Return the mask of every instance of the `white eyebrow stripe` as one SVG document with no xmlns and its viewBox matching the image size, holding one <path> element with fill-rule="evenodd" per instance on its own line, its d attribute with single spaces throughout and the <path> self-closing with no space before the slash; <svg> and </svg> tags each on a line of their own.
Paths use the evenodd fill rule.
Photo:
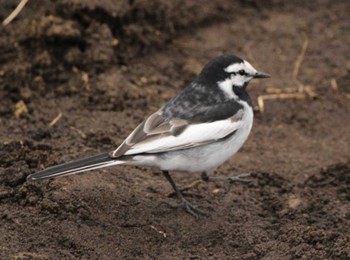
<svg viewBox="0 0 350 260">
<path fill-rule="evenodd" d="M 225 68 L 224 70 L 229 73 L 236 72 L 237 72 L 242 69 L 246 71 L 247 73 L 252 75 L 256 73 L 257 71 L 250 63 L 244 60 L 242 63 L 240 63 L 232 64 Z"/>
<path fill-rule="evenodd" d="M 229 73 L 236 72 L 240 70 L 245 68 L 245 64 L 243 63 L 235 63 L 237 64 L 232 64 L 225 68 L 224 70 Z"/>
<path fill-rule="evenodd" d="M 257 71 L 250 63 L 244 60 L 244 64 L 246 69 L 246 72 L 249 72 L 247 73 L 252 75 L 256 73 Z"/>
</svg>

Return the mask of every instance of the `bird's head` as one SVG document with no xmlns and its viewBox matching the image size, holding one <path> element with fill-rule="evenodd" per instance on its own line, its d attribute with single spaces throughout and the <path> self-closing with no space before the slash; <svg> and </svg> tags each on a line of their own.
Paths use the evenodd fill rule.
<svg viewBox="0 0 350 260">
<path fill-rule="evenodd" d="M 201 84 L 205 84 L 207 82 L 214 87 L 218 87 L 222 90 L 230 97 L 234 97 L 240 92 L 244 91 L 249 81 L 255 78 L 269 78 L 270 75 L 257 71 L 250 63 L 238 57 L 229 55 L 224 55 L 213 58 L 203 69 L 198 78 Z"/>
</svg>

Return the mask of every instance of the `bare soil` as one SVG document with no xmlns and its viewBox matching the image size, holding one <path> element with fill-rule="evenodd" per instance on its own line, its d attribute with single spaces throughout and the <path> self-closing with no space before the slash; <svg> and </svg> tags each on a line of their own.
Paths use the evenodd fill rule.
<svg viewBox="0 0 350 260">
<path fill-rule="evenodd" d="M 282 259 L 350 259 L 350 48 L 350 2 L 341 0 L 292 1 L 272 0 L 167 1 L 155 0 L 123 1 L 101 0 L 78 1 L 74 0 L 52 1 L 30 1 L 13 22 L 0 30 L 0 259 Z M 26 176 L 48 166 L 115 148 L 144 117 L 153 112 L 190 82 L 209 59 L 221 53 L 235 54 L 248 60 L 258 69 L 272 75 L 272 79 L 250 83 L 249 91 L 254 101 L 272 87 L 284 90 L 298 86 L 291 76 L 306 39 L 308 44 L 297 78 L 303 84 L 312 87 L 317 96 L 300 99 L 269 100 L 265 102 L 265 112 L 256 113 L 252 134 L 240 152 L 213 174 L 231 176 L 247 172 L 254 173 L 250 184 L 237 184 L 225 195 L 225 185 L 197 182 L 199 175 L 173 174 L 181 188 L 193 184 L 186 192 L 187 199 L 211 213 L 210 217 L 197 220 L 182 210 L 172 210 L 159 203 L 175 201 L 170 185 L 156 169 L 115 167 L 76 176 L 40 182 L 26 182 Z M 0 6 L 0 19 L 4 20 L 20 1 L 2 0 Z"/>
</svg>

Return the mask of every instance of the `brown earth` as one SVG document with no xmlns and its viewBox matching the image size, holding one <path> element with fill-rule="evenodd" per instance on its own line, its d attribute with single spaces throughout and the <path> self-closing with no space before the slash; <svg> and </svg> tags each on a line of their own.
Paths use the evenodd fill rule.
<svg viewBox="0 0 350 260">
<path fill-rule="evenodd" d="M 39 0 L 29 2 L 13 22 L 0 28 L 0 259 L 281 259 L 350 259 L 350 98 L 350 2 L 341 0 L 293 1 L 272 0 L 166 1 L 147 1 L 77 0 L 49 1 Z M 211 57 L 223 53 L 236 54 L 248 60 L 257 68 L 272 75 L 272 79 L 250 83 L 249 90 L 254 101 L 270 87 L 285 89 L 297 86 L 291 75 L 305 41 L 309 43 L 297 76 L 301 83 L 312 87 L 317 96 L 303 99 L 266 100 L 264 113 L 256 113 L 252 134 L 240 152 L 213 174 L 227 176 L 245 172 L 254 172 L 252 182 L 246 185 L 236 184 L 228 194 L 224 194 L 225 185 L 199 182 L 187 191 L 188 199 L 211 213 L 210 217 L 197 220 L 182 210 L 172 210 L 158 203 L 172 200 L 170 186 L 156 169 L 117 167 L 49 181 L 26 182 L 26 176 L 51 165 L 115 148 L 144 117 L 153 112 L 185 86 Z M 2 0 L 0 7 L 0 19 L 4 20 L 20 1 Z M 198 175 L 173 174 L 177 182 L 182 188 L 199 179 Z"/>
</svg>

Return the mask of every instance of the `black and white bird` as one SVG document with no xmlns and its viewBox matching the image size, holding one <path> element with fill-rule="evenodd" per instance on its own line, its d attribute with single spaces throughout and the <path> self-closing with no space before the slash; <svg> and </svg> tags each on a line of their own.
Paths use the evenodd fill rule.
<svg viewBox="0 0 350 260">
<path fill-rule="evenodd" d="M 248 82 L 255 78 L 269 78 L 269 75 L 258 71 L 248 62 L 238 57 L 229 55 L 222 55 L 214 58 L 207 63 L 199 75 L 180 93 L 169 101 L 160 109 L 144 120 L 125 140 L 119 147 L 112 151 L 58 165 L 33 174 L 28 176 L 29 181 L 63 176 L 116 165 L 127 165 L 156 167 L 161 170 L 175 191 L 180 202 L 175 207 L 182 207 L 195 216 L 205 213 L 186 200 L 168 172 L 174 171 L 191 172 L 201 172 L 203 181 L 225 181 L 232 182 L 241 180 L 245 176 L 227 177 L 211 177 L 207 175 L 222 164 L 238 151 L 246 140 L 251 130 L 253 122 L 253 112 L 251 100 L 246 90 Z"/>
</svg>

